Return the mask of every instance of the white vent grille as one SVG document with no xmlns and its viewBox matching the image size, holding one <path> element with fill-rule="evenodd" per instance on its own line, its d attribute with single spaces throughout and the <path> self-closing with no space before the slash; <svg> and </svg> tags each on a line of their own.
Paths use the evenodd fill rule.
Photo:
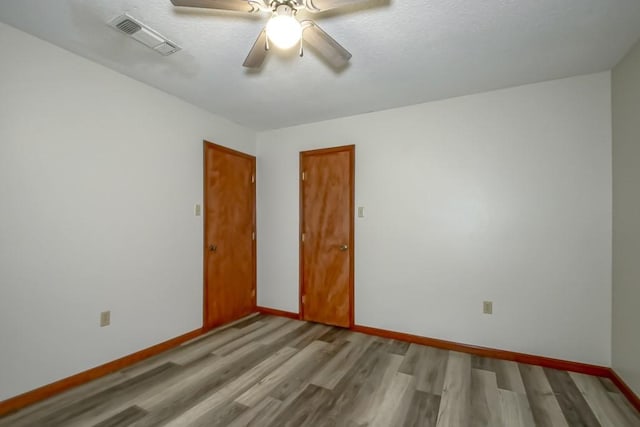
<svg viewBox="0 0 640 427">
<path fill-rule="evenodd" d="M 142 27 L 138 24 L 130 19 L 127 18 L 116 24 L 116 28 L 129 35 L 130 35 L 140 30 L 141 30 Z"/>
<path fill-rule="evenodd" d="M 153 50 L 162 55 L 167 56 L 181 50 L 179 46 L 146 25 L 126 14 L 114 18 L 108 22 L 109 25 Z"/>
</svg>

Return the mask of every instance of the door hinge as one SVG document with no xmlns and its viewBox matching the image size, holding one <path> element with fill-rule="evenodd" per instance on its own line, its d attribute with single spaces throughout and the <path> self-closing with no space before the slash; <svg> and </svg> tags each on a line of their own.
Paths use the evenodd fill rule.
<svg viewBox="0 0 640 427">
<path fill-rule="evenodd" d="M 305 240 L 305 233 L 302 233 L 301 236 L 301 242 L 304 242 Z"/>
<path fill-rule="evenodd" d="M 306 295 L 303 295 L 301 299 L 303 306 L 306 302 Z"/>
<path fill-rule="evenodd" d="M 255 240 L 256 236 L 255 237 L 255 232 L 252 232 L 252 240 Z"/>
<path fill-rule="evenodd" d="M 306 180 L 306 172 L 304 171 L 303 170 L 301 178 L 303 182 L 304 181 Z"/>
<path fill-rule="evenodd" d="M 251 183 L 255 183 L 255 176 L 253 173 L 251 176 Z"/>
</svg>

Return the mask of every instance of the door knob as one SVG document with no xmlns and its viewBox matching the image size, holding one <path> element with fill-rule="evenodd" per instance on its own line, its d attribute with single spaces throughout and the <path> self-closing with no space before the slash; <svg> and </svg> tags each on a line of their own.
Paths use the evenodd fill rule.
<svg viewBox="0 0 640 427">
<path fill-rule="evenodd" d="M 210 252 L 216 252 L 217 250 L 217 246 L 212 244 L 210 244 L 208 249 L 209 249 Z"/>
<path fill-rule="evenodd" d="M 342 245 L 339 247 L 340 251 L 344 251 L 343 252 L 348 250 L 348 245 L 344 244 L 346 245 Z"/>
</svg>

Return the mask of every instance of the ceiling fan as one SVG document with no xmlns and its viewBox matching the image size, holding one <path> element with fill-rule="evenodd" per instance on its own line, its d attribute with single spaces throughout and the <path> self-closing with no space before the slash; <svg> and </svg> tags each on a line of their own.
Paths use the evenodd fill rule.
<svg viewBox="0 0 640 427">
<path fill-rule="evenodd" d="M 319 12 L 360 3 L 367 0 L 170 0 L 176 6 L 203 8 L 251 13 L 270 12 L 271 17 L 266 26 L 259 35 L 243 64 L 246 68 L 260 68 L 263 63 L 272 44 L 281 49 L 289 49 L 297 45 L 299 49 L 300 56 L 303 56 L 303 42 L 311 46 L 322 56 L 326 59 L 331 66 L 338 69 L 344 67 L 352 56 L 349 52 L 311 20 L 297 21 L 296 14 L 303 9 L 312 12 Z"/>
</svg>

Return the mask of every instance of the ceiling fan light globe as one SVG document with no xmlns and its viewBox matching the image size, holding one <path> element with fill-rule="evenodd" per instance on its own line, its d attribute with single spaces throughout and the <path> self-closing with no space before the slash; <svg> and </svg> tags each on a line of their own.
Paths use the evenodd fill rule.
<svg viewBox="0 0 640 427">
<path fill-rule="evenodd" d="M 300 22 L 296 20 L 293 16 L 283 15 L 275 15 L 268 21 L 266 28 L 266 32 L 269 39 L 276 47 L 283 49 L 288 49 L 296 45 L 300 40 L 302 36 L 302 28 Z"/>
</svg>

